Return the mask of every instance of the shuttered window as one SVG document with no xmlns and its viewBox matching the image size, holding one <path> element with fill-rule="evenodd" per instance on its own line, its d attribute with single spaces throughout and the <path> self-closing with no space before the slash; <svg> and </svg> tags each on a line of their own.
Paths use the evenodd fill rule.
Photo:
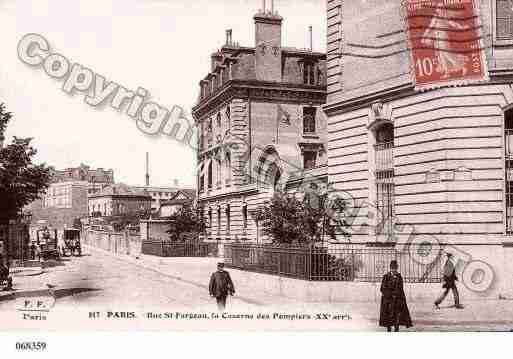
<svg viewBox="0 0 513 359">
<path fill-rule="evenodd" d="M 497 0 L 496 5 L 496 36 L 498 40 L 504 40 L 513 39 L 513 0 Z"/>
</svg>

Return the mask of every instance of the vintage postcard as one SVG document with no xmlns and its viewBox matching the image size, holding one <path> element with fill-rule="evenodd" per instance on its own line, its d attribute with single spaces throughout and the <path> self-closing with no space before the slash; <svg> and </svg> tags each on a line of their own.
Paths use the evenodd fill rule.
<svg viewBox="0 0 513 359">
<path fill-rule="evenodd" d="M 513 0 L 504 0 L 70 0 L 6 0 L 0 1 L 0 254 L 0 331 L 169 331 L 386 332 L 510 332 L 513 328 Z M 44 342 L 20 342 L 18 350 L 43 351 Z"/>
</svg>

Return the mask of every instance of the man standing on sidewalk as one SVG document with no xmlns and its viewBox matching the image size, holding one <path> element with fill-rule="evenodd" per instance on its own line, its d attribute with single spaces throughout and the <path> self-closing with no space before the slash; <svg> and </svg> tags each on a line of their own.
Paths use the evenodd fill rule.
<svg viewBox="0 0 513 359">
<path fill-rule="evenodd" d="M 217 271 L 213 273 L 210 280 L 209 289 L 210 295 L 216 298 L 218 307 L 220 311 L 224 310 L 226 306 L 226 299 L 229 294 L 233 296 L 235 293 L 234 285 L 228 272 L 224 270 L 224 263 L 218 263 L 217 267 Z"/>
<path fill-rule="evenodd" d="M 458 279 L 455 272 L 456 270 L 454 263 L 452 261 L 452 254 L 447 252 L 447 260 L 444 267 L 443 272 L 443 283 L 444 281 L 443 287 L 444 291 L 440 297 L 434 302 L 436 309 L 440 309 L 439 305 L 441 304 L 448 294 L 451 289 L 454 297 L 455 304 L 455 308 L 460 309 L 464 308 L 460 305 L 459 297 L 459 293 L 456 284 L 456 282 Z"/>
</svg>

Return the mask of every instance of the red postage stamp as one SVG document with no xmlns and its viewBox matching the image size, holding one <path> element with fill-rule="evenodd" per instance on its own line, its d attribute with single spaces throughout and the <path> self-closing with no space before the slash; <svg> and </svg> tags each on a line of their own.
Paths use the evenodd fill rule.
<svg viewBox="0 0 513 359">
<path fill-rule="evenodd" d="M 474 0 L 406 0 L 405 5 L 407 21 L 407 31 L 411 53 L 412 65 L 414 69 L 416 89 L 420 90 L 444 86 L 459 85 L 471 82 L 486 80 L 487 76 L 486 61 L 482 44 L 481 29 L 477 5 Z"/>
</svg>

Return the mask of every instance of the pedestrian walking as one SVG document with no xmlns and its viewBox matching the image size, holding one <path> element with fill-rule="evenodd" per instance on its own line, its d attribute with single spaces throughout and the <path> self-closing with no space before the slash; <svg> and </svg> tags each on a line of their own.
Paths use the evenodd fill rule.
<svg viewBox="0 0 513 359">
<path fill-rule="evenodd" d="M 446 253 L 447 259 L 443 269 L 443 286 L 442 286 L 444 290 L 440 297 L 436 300 L 434 304 L 436 309 L 440 309 L 439 305 L 444 301 L 450 290 L 452 290 L 453 295 L 455 303 L 455 308 L 462 309 L 463 307 L 460 303 L 459 293 L 456 284 L 458 278 L 456 274 L 456 268 L 452 260 L 452 253 Z"/>
<path fill-rule="evenodd" d="M 224 270 L 224 263 L 218 263 L 217 267 L 217 271 L 212 274 L 209 285 L 209 289 L 210 295 L 216 298 L 217 304 L 220 311 L 224 310 L 226 306 L 226 300 L 228 295 L 235 295 L 235 289 L 231 278 L 229 273 Z"/>
<path fill-rule="evenodd" d="M 401 275 L 398 271 L 398 264 L 396 260 L 392 260 L 390 264 L 390 271 L 383 276 L 381 287 L 382 298 L 381 302 L 379 326 L 386 327 L 388 332 L 391 332 L 393 326 L 396 333 L 401 325 L 408 328 L 413 326 L 407 304 L 403 286 L 403 280 Z"/>
</svg>

